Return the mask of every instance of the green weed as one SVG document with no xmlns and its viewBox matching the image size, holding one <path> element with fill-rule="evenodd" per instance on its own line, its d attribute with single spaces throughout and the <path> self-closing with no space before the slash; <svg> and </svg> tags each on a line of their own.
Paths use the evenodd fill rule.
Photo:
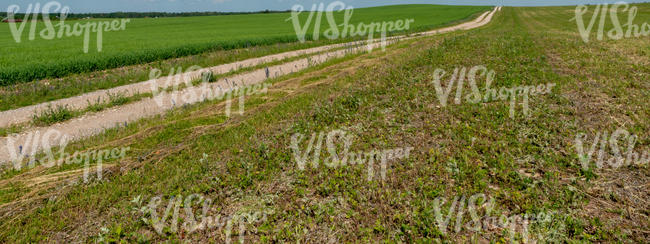
<svg viewBox="0 0 650 244">
<path fill-rule="evenodd" d="M 39 126 L 45 126 L 50 125 L 68 120 L 74 117 L 75 113 L 67 106 L 63 106 L 59 105 L 55 107 L 49 105 L 47 109 L 40 111 L 33 115 L 32 123 Z"/>
</svg>

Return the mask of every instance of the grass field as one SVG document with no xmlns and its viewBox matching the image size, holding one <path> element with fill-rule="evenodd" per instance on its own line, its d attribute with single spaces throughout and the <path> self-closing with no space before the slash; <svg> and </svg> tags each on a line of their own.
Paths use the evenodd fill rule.
<svg viewBox="0 0 650 244">
<path fill-rule="evenodd" d="M 46 78 L 61 77 L 72 74 L 119 67 L 197 54 L 208 51 L 226 49 L 224 50 L 260 45 L 298 41 L 291 21 L 285 21 L 290 17 L 290 13 L 275 13 L 273 14 L 261 14 L 195 17 L 153 18 L 131 19 L 125 26 L 125 30 L 103 33 L 103 51 L 97 52 L 95 33 L 91 33 L 89 52 L 83 53 L 83 36 L 46 40 L 37 35 L 44 29 L 44 24 L 39 22 L 35 40 L 28 40 L 30 26 L 25 27 L 20 44 L 15 42 L 8 23 L 0 23 L 0 39 L 3 49 L 0 59 L 0 86 Z M 446 6 L 434 5 L 399 5 L 395 6 L 355 9 L 351 23 L 415 19 L 410 32 L 440 26 L 453 21 L 463 19 L 479 11 L 488 10 L 485 7 Z M 343 13 L 336 13 L 337 23 L 342 23 Z M 79 21 L 67 21 L 71 26 Z M 305 20 L 308 14 L 304 13 L 300 16 Z M 307 33 L 312 33 L 313 25 Z M 104 21 L 99 19 L 91 21 Z"/>
<path fill-rule="evenodd" d="M 650 151 L 650 62 L 648 37 L 584 42 L 576 29 L 572 7 L 530 8 L 504 7 L 487 26 L 478 29 L 404 41 L 382 51 L 339 59 L 274 81 L 268 93 L 247 98 L 245 116 L 224 117 L 224 104 L 217 100 L 177 109 L 164 116 L 144 120 L 68 146 L 72 150 L 90 150 L 130 146 L 126 159 L 106 162 L 104 180 L 90 183 L 71 183 L 57 172 L 75 172 L 82 167 L 73 165 L 23 172 L 8 172 L 0 177 L 0 240 L 4 242 L 163 242 L 223 242 L 227 234 L 220 228 L 191 232 L 172 230 L 169 218 L 160 236 L 141 211 L 155 195 L 163 199 L 157 210 L 160 218 L 172 197 L 198 194 L 213 199 L 213 215 L 264 209 L 268 214 L 264 221 L 245 225 L 245 242 L 356 243 L 399 242 L 490 242 L 499 243 L 522 242 L 522 232 L 511 236 L 506 228 L 484 228 L 477 232 L 465 227 L 452 231 L 459 224 L 472 224 L 470 217 L 459 218 L 452 213 L 446 232 L 436 225 L 435 199 L 445 196 L 444 216 L 453 197 L 483 193 L 496 199 L 494 213 L 508 215 L 550 213 L 550 221 L 530 224 L 527 234 L 538 242 L 567 243 L 646 243 L 650 241 L 648 204 L 650 171 L 647 165 L 635 165 L 614 169 L 581 169 L 574 146 L 577 133 L 614 132 L 620 126 L 638 136 L 637 151 Z M 367 181 L 366 167 L 359 165 L 335 168 L 322 166 L 299 171 L 290 146 L 293 133 L 309 134 L 346 128 L 354 135 L 351 151 L 414 146 L 410 158 L 390 163 L 385 180 Z M 432 79 L 437 68 L 447 70 L 482 65 L 496 72 L 493 88 L 556 83 L 549 95 L 531 97 L 528 117 L 518 109 L 511 119 L 508 101 L 440 105 Z M 640 4 L 636 23 L 650 22 L 650 4 Z M 240 231 L 236 226 L 229 237 L 236 241 Z M 190 219 L 181 207 L 180 220 Z M 194 204 L 195 213 L 202 211 Z"/>
</svg>

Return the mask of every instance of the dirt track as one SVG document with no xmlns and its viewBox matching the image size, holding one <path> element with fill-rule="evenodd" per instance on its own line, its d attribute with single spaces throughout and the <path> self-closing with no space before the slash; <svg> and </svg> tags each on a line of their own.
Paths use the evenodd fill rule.
<svg viewBox="0 0 650 244">
<path fill-rule="evenodd" d="M 153 98 L 148 98 L 132 103 L 87 115 L 47 127 L 31 128 L 18 135 L 0 138 L 0 164 L 13 161 L 12 155 L 31 155 L 44 149 L 62 144 L 58 133 L 64 135 L 70 140 L 75 141 L 98 134 L 109 128 L 136 121 L 140 119 L 161 114 L 175 107 L 213 99 L 223 92 L 238 88 L 259 84 L 270 78 L 274 78 L 302 70 L 333 58 L 339 58 L 348 54 L 366 51 L 368 47 L 357 42 L 353 42 L 282 53 L 199 70 L 172 77 L 187 81 L 200 77 L 201 73 L 211 71 L 216 74 L 221 74 L 246 67 L 250 67 L 278 60 L 321 52 L 342 47 L 348 48 L 325 53 L 270 67 L 228 77 L 215 82 L 187 88 L 175 92 L 159 94 Z M 161 78 L 94 92 L 70 98 L 63 99 L 48 103 L 40 104 L 0 113 L 0 127 L 29 121 L 34 112 L 45 108 L 50 104 L 55 105 L 67 105 L 72 108 L 79 109 L 86 108 L 88 100 L 94 101 L 98 98 L 105 98 L 107 92 L 116 93 L 120 92 L 130 94 L 151 92 L 153 87 L 166 88 L 173 84 L 168 83 L 168 77 Z M 493 16 L 502 7 L 497 7 L 492 11 L 484 13 L 474 20 L 454 26 L 407 36 L 399 36 L 388 38 L 389 43 L 423 36 L 439 34 L 459 30 L 466 30 L 482 26 L 490 22 Z M 375 41 L 371 48 L 376 49 L 381 47 L 381 42 Z M 58 132 L 47 138 L 42 138 L 48 133 L 54 131 Z M 40 137 L 36 144 L 32 141 L 34 137 Z M 233 108 L 233 112 L 237 112 L 238 108 Z"/>
</svg>

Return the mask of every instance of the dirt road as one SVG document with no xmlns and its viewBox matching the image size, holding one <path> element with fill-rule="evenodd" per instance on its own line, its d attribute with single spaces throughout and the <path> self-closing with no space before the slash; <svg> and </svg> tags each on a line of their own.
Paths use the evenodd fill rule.
<svg viewBox="0 0 650 244">
<path fill-rule="evenodd" d="M 216 74 L 222 74 L 230 71 L 283 59 L 321 52 L 342 47 L 347 48 L 324 53 L 266 68 L 240 74 L 224 78 L 212 83 L 208 83 L 171 92 L 164 92 L 152 97 L 121 106 L 108 109 L 97 113 L 87 114 L 81 117 L 47 127 L 30 128 L 18 135 L 0 138 L 0 163 L 7 163 L 27 155 L 31 155 L 49 148 L 65 144 L 64 136 L 69 141 L 75 141 L 101 133 L 106 129 L 136 121 L 140 119 L 162 114 L 175 107 L 218 98 L 229 91 L 235 90 L 246 87 L 253 88 L 266 80 L 299 71 L 334 58 L 339 58 L 352 53 L 367 51 L 369 46 L 358 42 L 353 42 L 282 53 L 203 69 L 176 76 L 174 78 L 187 81 L 199 78 L 203 72 L 210 71 Z M 94 92 L 78 96 L 0 113 L 0 127 L 4 127 L 12 124 L 30 121 L 34 112 L 45 108 L 49 105 L 67 105 L 72 108 L 81 109 L 88 105 L 87 100 L 94 101 L 98 98 L 105 98 L 107 92 L 132 94 L 150 92 L 159 88 L 169 88 L 173 83 L 167 82 L 169 77 L 164 77 L 147 81 Z M 495 13 L 502 8 L 497 6 L 494 10 L 484 13 L 474 20 L 454 26 L 407 36 L 398 36 L 387 38 L 387 42 L 392 42 L 460 30 L 466 30 L 482 26 L 490 22 Z M 380 48 L 382 44 L 378 39 L 370 46 L 375 49 Z M 233 92 L 232 98 L 237 99 L 238 92 Z M 233 108 L 233 112 L 238 112 L 240 108 Z"/>
</svg>

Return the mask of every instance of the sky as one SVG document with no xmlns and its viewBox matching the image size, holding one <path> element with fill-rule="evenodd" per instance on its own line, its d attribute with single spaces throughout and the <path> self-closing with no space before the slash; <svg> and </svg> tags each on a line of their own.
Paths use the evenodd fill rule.
<svg viewBox="0 0 650 244">
<path fill-rule="evenodd" d="M 321 2 L 327 5 L 335 0 L 58 0 L 62 5 L 70 7 L 72 13 L 79 13 L 133 12 L 190 12 L 194 11 L 203 12 L 208 11 L 231 12 L 244 12 L 270 10 L 288 10 L 294 5 L 299 4 L 305 6 L 305 9 L 311 9 L 312 4 Z M 537 6 L 560 5 L 573 5 L 595 3 L 614 3 L 618 1 L 588 0 L 474 0 L 342 0 L 346 5 L 357 8 L 398 4 L 437 4 L 460 5 L 490 5 L 513 6 Z M 20 8 L 18 12 L 24 12 L 29 4 L 39 2 L 44 5 L 50 0 L 0 0 L 0 12 L 6 12 L 9 5 L 18 5 Z M 638 1 L 630 0 L 629 2 L 646 2 L 650 0 L 642 0 Z"/>
</svg>

